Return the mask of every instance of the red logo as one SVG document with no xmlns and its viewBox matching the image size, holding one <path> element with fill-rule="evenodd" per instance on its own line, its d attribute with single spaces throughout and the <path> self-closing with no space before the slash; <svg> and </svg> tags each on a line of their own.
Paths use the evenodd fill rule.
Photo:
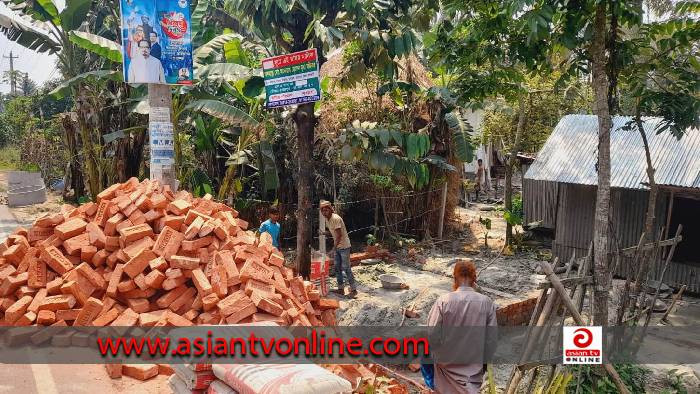
<svg viewBox="0 0 700 394">
<path fill-rule="evenodd" d="M 165 14 L 161 20 L 161 26 L 164 32 L 169 38 L 174 39 L 180 39 L 184 37 L 187 31 L 188 26 L 186 21 L 181 13 L 171 12 L 166 14 Z"/>
<path fill-rule="evenodd" d="M 575 335 L 574 334 L 573 341 L 574 345 L 580 348 L 586 348 L 592 343 L 593 339 L 593 335 L 589 329 L 583 328 L 579 328 L 574 331 Z"/>
</svg>

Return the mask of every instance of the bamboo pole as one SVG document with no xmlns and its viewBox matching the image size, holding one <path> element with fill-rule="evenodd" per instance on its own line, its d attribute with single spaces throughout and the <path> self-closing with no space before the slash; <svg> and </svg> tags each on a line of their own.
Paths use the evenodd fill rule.
<svg viewBox="0 0 700 394">
<path fill-rule="evenodd" d="M 448 182 L 446 181 L 443 187 L 441 198 L 441 203 L 440 214 L 437 232 L 437 238 L 442 239 L 443 234 L 444 224 L 446 205 L 448 190 Z"/>
<path fill-rule="evenodd" d="M 660 320 L 665 321 L 670 313 L 677 302 L 682 296 L 683 292 L 685 291 L 687 286 L 683 285 L 679 291 L 679 292 L 675 294 L 670 305 Z"/>
<path fill-rule="evenodd" d="M 673 256 L 678 243 L 676 240 L 672 245 L 666 258 L 661 274 L 659 278 L 659 284 L 656 289 L 655 293 L 649 308 L 650 308 L 645 321 L 644 327 L 646 328 L 650 322 L 654 307 L 659 295 L 661 286 L 663 282 L 666 272 Z M 679 224 L 674 238 L 677 240 L 682 230 L 682 224 Z"/>
<path fill-rule="evenodd" d="M 568 296 L 565 289 L 553 271 L 551 266 L 545 262 L 540 262 L 540 265 L 554 287 L 577 324 L 583 326 L 585 323 L 581 315 L 574 305 L 572 301 Z M 629 394 L 629 391 L 622 381 L 614 367 L 610 364 L 603 364 L 604 368 L 621 394 Z"/>
</svg>

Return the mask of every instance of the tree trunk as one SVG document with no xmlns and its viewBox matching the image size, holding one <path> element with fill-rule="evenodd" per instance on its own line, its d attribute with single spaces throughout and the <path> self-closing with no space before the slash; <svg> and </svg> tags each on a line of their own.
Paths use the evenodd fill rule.
<svg viewBox="0 0 700 394">
<path fill-rule="evenodd" d="M 655 170 L 653 166 L 648 140 L 643 125 L 639 109 L 637 108 L 634 120 L 643 142 L 647 167 L 646 169 L 649 183 L 649 197 L 645 220 L 645 224 L 643 238 L 640 245 L 646 244 L 648 239 L 653 239 L 652 233 L 654 228 L 656 204 L 658 193 L 658 187 L 655 182 Z M 634 284 L 630 298 L 632 300 L 631 307 L 632 314 L 634 314 L 638 308 L 643 308 L 643 305 L 638 305 L 638 296 L 645 285 L 645 279 L 649 270 L 652 256 L 640 254 L 639 268 L 637 271 Z"/>
<path fill-rule="evenodd" d="M 310 250 L 312 222 L 312 207 L 311 200 L 312 196 L 313 156 L 314 128 L 316 121 L 314 114 L 314 103 L 299 105 L 294 116 L 296 126 L 298 145 L 298 171 L 297 200 L 298 208 L 296 213 L 297 219 L 297 247 L 296 266 L 299 274 L 306 278 L 310 273 Z"/>
<path fill-rule="evenodd" d="M 513 193 L 512 182 L 513 168 L 517 160 L 517 155 L 524 126 L 525 120 L 525 97 L 519 97 L 518 121 L 514 141 L 508 158 L 507 159 L 505 169 L 505 210 L 512 213 L 512 201 Z M 513 241 L 513 225 L 507 220 L 506 229 L 506 244 L 511 245 Z"/>
<path fill-rule="evenodd" d="M 87 172 L 87 180 L 90 196 L 93 201 L 97 199 L 97 194 L 101 191 L 100 184 L 98 165 L 95 155 L 95 148 L 92 137 L 92 126 L 89 117 L 90 105 L 84 97 L 78 96 L 76 103 L 77 115 L 81 138 L 83 158 Z"/>
<path fill-rule="evenodd" d="M 227 167 L 225 175 L 220 186 L 218 196 L 218 200 L 222 201 L 226 199 L 229 195 L 231 190 L 236 173 L 236 165 L 232 164 Z"/>
<path fill-rule="evenodd" d="M 73 198 L 77 201 L 79 197 L 83 196 L 85 192 L 84 187 L 84 182 L 80 160 L 78 152 L 78 140 L 76 135 L 74 113 L 68 113 L 60 117 L 64 133 L 65 142 L 70 158 L 69 157 L 70 175 L 70 187 L 67 181 L 64 185 L 63 197 L 66 198 L 69 188 L 73 190 Z"/>
<path fill-rule="evenodd" d="M 609 264 L 609 232 L 610 182 L 611 171 L 610 158 L 610 133 L 612 121 L 609 110 L 608 93 L 608 83 L 606 71 L 605 37 L 606 31 L 606 3 L 597 4 L 594 24 L 593 41 L 590 48 L 592 63 L 593 88 L 595 96 L 594 106 L 598 121 L 599 132 L 598 153 L 598 179 L 594 225 L 594 298 L 593 302 L 594 310 L 594 325 L 606 326 L 608 322 L 608 306 L 610 279 L 608 274 Z"/>
</svg>

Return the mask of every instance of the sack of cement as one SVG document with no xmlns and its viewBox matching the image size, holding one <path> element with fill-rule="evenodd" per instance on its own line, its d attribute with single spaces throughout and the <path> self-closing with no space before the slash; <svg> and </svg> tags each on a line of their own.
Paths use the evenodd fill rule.
<svg viewBox="0 0 700 394">
<path fill-rule="evenodd" d="M 217 378 L 239 393 L 244 394 L 260 393 L 271 394 L 337 394 L 352 393 L 352 387 L 350 382 L 314 364 L 215 364 L 212 369 Z"/>
<path fill-rule="evenodd" d="M 191 369 L 186 365 L 180 364 L 174 364 L 172 366 L 176 376 L 178 376 L 185 384 L 188 389 L 193 390 L 203 390 L 207 389 L 209 385 L 215 378 L 212 371 L 200 371 L 198 372 Z"/>
<path fill-rule="evenodd" d="M 210 385 L 206 393 L 209 394 L 238 394 L 237 392 L 227 385 L 226 384 L 219 380 L 214 380 Z"/>
<path fill-rule="evenodd" d="M 192 390 L 188 388 L 183 380 L 176 375 L 171 375 L 168 379 L 168 384 L 174 394 L 203 394 L 206 392 L 203 390 Z"/>
</svg>

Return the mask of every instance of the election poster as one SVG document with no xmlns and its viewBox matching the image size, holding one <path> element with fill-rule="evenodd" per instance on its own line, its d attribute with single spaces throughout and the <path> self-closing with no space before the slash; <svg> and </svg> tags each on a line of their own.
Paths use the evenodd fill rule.
<svg viewBox="0 0 700 394">
<path fill-rule="evenodd" d="M 158 84 L 191 85 L 193 80 L 190 5 L 190 0 L 121 0 L 122 46 L 124 80 L 129 83 L 151 83 Z"/>
<path fill-rule="evenodd" d="M 292 105 L 296 105 L 321 100 L 321 94 L 317 51 L 316 48 L 284 55 L 267 58 L 262 60 L 266 98 L 266 107 L 271 108 Z"/>
</svg>

